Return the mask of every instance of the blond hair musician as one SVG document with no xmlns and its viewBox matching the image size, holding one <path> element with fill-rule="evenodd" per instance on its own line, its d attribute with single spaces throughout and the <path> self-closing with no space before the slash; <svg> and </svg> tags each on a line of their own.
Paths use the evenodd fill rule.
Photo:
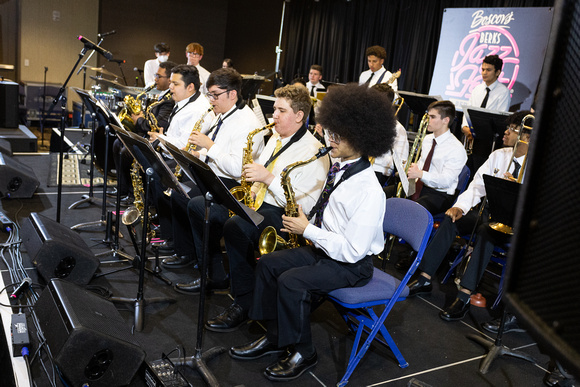
<svg viewBox="0 0 580 387">
<path fill-rule="evenodd" d="M 383 154 L 391 147 L 395 136 L 393 111 L 382 95 L 375 90 L 352 84 L 331 89 L 326 96 L 318 116 L 320 123 L 327 129 L 332 158 L 341 159 L 330 169 L 324 191 L 314 209 L 311 224 L 301 209 L 297 218 L 283 216 L 283 231 L 302 235 L 314 245 L 274 252 L 261 257 L 257 264 L 254 297 L 249 317 L 256 320 L 264 320 L 267 326 L 266 335 L 250 343 L 230 348 L 230 356 L 239 360 L 253 360 L 272 354 L 283 355 L 264 370 L 264 374 L 269 380 L 282 381 L 295 379 L 318 362 L 310 327 L 310 315 L 313 299 L 338 288 L 365 285 L 371 279 L 373 271 L 373 256 L 384 249 L 384 239 L 382 227 L 385 208 L 385 196 L 368 159 Z"/>
<path fill-rule="evenodd" d="M 309 93 L 302 85 L 280 87 L 275 92 L 274 114 L 275 132 L 257 161 L 244 167 L 244 173 L 248 181 L 254 182 L 252 190 L 259 198 L 263 195 L 263 203 L 256 211 L 265 218 L 257 228 L 238 216 L 227 219 L 227 211 L 222 211 L 223 232 L 230 268 L 231 290 L 234 301 L 224 312 L 206 322 L 206 328 L 213 331 L 224 332 L 234 330 L 247 320 L 247 315 L 252 303 L 255 278 L 254 273 L 255 262 L 254 251 L 258 249 L 258 241 L 261 233 L 267 226 L 273 226 L 280 235 L 287 239 L 287 235 L 281 232 L 283 215 L 287 204 L 284 190 L 281 184 L 281 173 L 285 167 L 295 162 L 307 160 L 314 156 L 322 145 L 305 127 L 305 122 L 311 107 Z M 318 198 L 323 187 L 329 165 L 329 158 L 325 156 L 315 161 L 293 169 L 289 176 L 294 194 L 294 200 L 306 211 L 310 211 Z M 193 201 L 188 209 L 195 212 L 198 227 L 194 227 L 194 235 L 200 233 L 202 207 L 200 202 L 196 208 Z M 217 249 L 220 245 L 214 244 L 212 248 Z M 265 189 L 265 194 L 259 192 Z"/>
<path fill-rule="evenodd" d="M 202 148 L 198 151 L 193 151 L 194 155 L 205 161 L 212 170 L 229 189 L 238 186 L 241 178 L 243 150 L 249 133 L 260 126 L 260 123 L 252 110 L 244 102 L 241 96 L 242 77 L 236 70 L 228 68 L 221 68 L 212 72 L 208 80 L 209 91 L 207 97 L 211 104 L 216 115 L 215 120 L 207 119 L 211 126 L 208 132 L 191 132 L 195 121 L 189 126 L 190 136 L 188 142 Z M 187 212 L 187 199 L 173 191 L 171 198 L 171 227 L 175 254 L 161 262 L 165 268 L 181 268 L 192 264 L 201 254 L 201 243 L 196 245 L 191 233 L 190 221 Z M 217 256 L 215 264 L 208 265 L 218 279 L 222 280 L 226 277 L 221 260 L 221 256 Z M 253 139 L 253 149 L 256 155 L 263 149 L 263 135 L 256 135 Z M 176 285 L 175 289 L 187 292 L 190 283 L 181 283 Z M 188 195 L 192 198 L 201 194 L 198 188 L 194 187 Z M 227 279 L 224 286 L 227 287 Z"/>
<path fill-rule="evenodd" d="M 528 130 L 521 128 L 522 119 L 530 112 L 522 111 L 513 114 L 508 119 L 503 139 L 504 148 L 492 152 L 487 160 L 478 170 L 468 188 L 458 198 L 455 204 L 446 211 L 446 216 L 427 248 L 419 267 L 420 273 L 414 280 L 409 283 L 410 296 L 421 294 L 429 294 L 432 290 L 431 279 L 443 260 L 456 236 L 470 234 L 477 222 L 479 222 L 474 249 L 465 273 L 461 280 L 461 288 L 454 302 L 440 313 L 440 317 L 448 322 L 462 319 L 469 310 L 471 293 L 475 290 L 491 257 L 495 245 L 509 242 L 509 236 L 489 229 L 487 210 L 484 210 L 480 218 L 477 206 L 486 194 L 483 175 L 488 175 L 500 177 L 517 177 L 526 155 L 531 134 Z M 518 144 L 515 155 L 512 151 L 521 130 L 521 142 Z"/>
<path fill-rule="evenodd" d="M 359 85 L 366 85 L 367 87 L 371 87 L 377 84 L 389 82 L 389 81 L 393 75 L 390 71 L 386 70 L 383 65 L 387 56 L 385 48 L 378 46 L 371 46 L 366 49 L 365 55 L 367 58 L 367 62 L 369 69 L 361 73 L 358 80 Z M 396 79 L 390 84 L 394 91 L 398 91 L 398 83 Z"/>
<path fill-rule="evenodd" d="M 208 87 L 207 83 L 210 75 L 210 72 L 200 65 L 200 62 L 203 57 L 204 53 L 204 49 L 202 45 L 194 42 L 187 45 L 186 48 L 186 52 L 187 64 L 194 66 L 198 69 L 201 86 L 201 90 L 204 94 L 208 92 Z"/>
</svg>

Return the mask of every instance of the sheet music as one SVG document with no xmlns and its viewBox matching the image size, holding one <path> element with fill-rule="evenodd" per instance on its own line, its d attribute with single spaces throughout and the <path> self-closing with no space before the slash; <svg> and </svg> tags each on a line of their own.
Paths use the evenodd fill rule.
<svg viewBox="0 0 580 387">
<path fill-rule="evenodd" d="M 265 119 L 265 115 L 264 115 L 258 100 L 259 99 L 255 98 L 252 101 L 253 109 L 254 113 L 260 122 L 262 126 L 266 126 L 268 124 Z"/>
<path fill-rule="evenodd" d="M 405 172 L 405 168 L 402 161 L 396 153 L 393 153 L 393 162 L 396 169 L 399 175 L 400 180 L 404 191 L 407 197 L 411 195 L 415 192 L 415 181 L 410 182 Z"/>
</svg>

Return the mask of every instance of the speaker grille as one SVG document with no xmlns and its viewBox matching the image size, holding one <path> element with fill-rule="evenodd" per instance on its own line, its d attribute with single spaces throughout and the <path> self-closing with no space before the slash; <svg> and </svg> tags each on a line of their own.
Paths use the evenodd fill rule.
<svg viewBox="0 0 580 387">
<path fill-rule="evenodd" d="M 578 232 L 580 220 L 580 180 L 577 176 L 580 166 L 580 125 L 578 111 L 580 104 L 580 1 L 561 1 L 553 24 L 557 29 L 556 39 L 551 41 L 551 51 L 546 62 L 538 102 L 538 115 L 534 127 L 524 190 L 520 196 L 515 236 L 510 255 L 508 286 L 508 300 L 527 322 L 529 328 L 542 345 L 551 349 L 569 366 L 580 369 L 580 311 L 577 305 L 577 297 L 580 292 L 580 260 L 578 256 L 580 249 L 580 236 Z"/>
</svg>

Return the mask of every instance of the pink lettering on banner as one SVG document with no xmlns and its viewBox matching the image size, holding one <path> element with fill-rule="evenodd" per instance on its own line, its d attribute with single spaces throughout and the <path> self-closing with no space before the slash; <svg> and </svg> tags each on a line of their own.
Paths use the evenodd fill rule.
<svg viewBox="0 0 580 387">
<path fill-rule="evenodd" d="M 481 64 L 486 55 L 497 55 L 504 61 L 504 67 L 498 79 L 510 89 L 515 84 L 519 70 L 519 48 L 516 41 L 507 28 L 494 25 L 483 25 L 465 36 L 454 54 L 449 75 L 449 83 L 446 87 L 446 96 L 468 100 L 473 89 L 482 82 L 480 71 Z"/>
</svg>

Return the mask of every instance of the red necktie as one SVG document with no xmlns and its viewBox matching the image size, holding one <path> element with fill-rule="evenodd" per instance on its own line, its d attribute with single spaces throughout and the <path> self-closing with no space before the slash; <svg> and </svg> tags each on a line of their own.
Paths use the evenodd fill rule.
<svg viewBox="0 0 580 387">
<path fill-rule="evenodd" d="M 431 149 L 426 158 L 422 170 L 425 171 L 429 171 L 434 151 L 435 148 L 437 144 L 434 138 Z M 419 197 L 421 191 L 423 187 L 423 183 L 421 179 L 417 179 L 415 193 L 411 196 L 411 200 L 412 200 L 416 201 Z"/>
</svg>

